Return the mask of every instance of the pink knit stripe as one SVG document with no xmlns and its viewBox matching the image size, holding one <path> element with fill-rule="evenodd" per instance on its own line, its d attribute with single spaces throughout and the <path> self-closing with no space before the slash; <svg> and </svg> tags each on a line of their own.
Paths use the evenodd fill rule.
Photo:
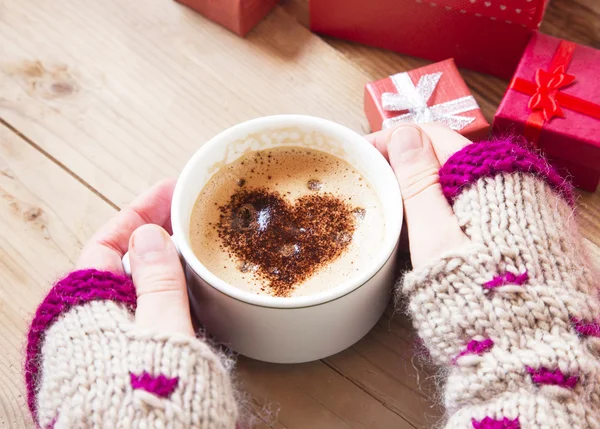
<svg viewBox="0 0 600 429">
<path fill-rule="evenodd" d="M 162 374 L 155 376 L 150 375 L 148 372 L 144 371 L 138 375 L 130 372 L 130 381 L 131 385 L 134 390 L 141 389 L 160 397 L 168 399 L 178 386 L 179 379 L 178 377 L 170 378 Z"/>
<path fill-rule="evenodd" d="M 574 204 L 574 194 L 572 186 L 559 175 L 556 170 L 543 159 L 525 148 L 506 141 L 495 141 L 481 142 L 470 144 L 452 156 L 439 171 L 440 180 L 445 196 L 451 204 L 465 187 L 474 183 L 482 178 L 495 176 L 502 173 L 512 173 L 519 172 L 536 176 L 546 181 L 550 187 L 563 196 L 570 204 Z"/>
<path fill-rule="evenodd" d="M 56 284 L 50 291 L 42 303 L 38 307 L 30 326 L 27 340 L 26 357 L 24 368 L 29 408 L 35 421 L 37 422 L 36 403 L 35 397 L 37 392 L 37 386 L 40 374 L 42 357 L 40 355 L 45 331 L 58 319 L 60 315 L 70 310 L 72 307 L 96 300 L 109 300 L 124 304 L 132 313 L 136 306 L 136 298 L 135 287 L 128 277 L 94 269 L 88 269 L 73 272 Z"/>
<path fill-rule="evenodd" d="M 494 419 L 490 417 L 487 417 L 482 420 L 478 421 L 474 419 L 472 421 L 472 425 L 474 429 L 521 429 L 519 418 L 512 420 L 505 417 L 501 420 Z"/>
<path fill-rule="evenodd" d="M 58 416 L 57 416 L 52 419 L 52 420 L 46 428 L 47 429 L 54 429 L 55 426 L 58 419 Z"/>
<path fill-rule="evenodd" d="M 570 389 L 574 388 L 576 386 L 579 377 L 575 376 L 567 376 L 558 368 L 552 371 L 544 367 L 537 369 L 527 366 L 526 368 L 532 379 L 535 384 L 548 385 L 554 385 Z"/>
<path fill-rule="evenodd" d="M 529 279 L 528 272 L 526 271 L 518 275 L 508 272 L 495 276 L 491 281 L 486 282 L 483 286 L 488 289 L 491 289 L 507 285 L 522 285 L 526 283 Z"/>
<path fill-rule="evenodd" d="M 575 330 L 580 334 L 584 336 L 589 336 L 596 337 L 600 338 L 600 323 L 595 321 L 587 321 L 574 318 L 571 321 Z"/>
<path fill-rule="evenodd" d="M 481 355 L 487 352 L 493 348 L 494 344 L 493 340 L 489 339 L 484 340 L 480 341 L 475 340 L 471 340 L 467 345 L 466 349 L 461 351 L 454 359 L 454 364 L 461 357 L 467 355 Z"/>
</svg>

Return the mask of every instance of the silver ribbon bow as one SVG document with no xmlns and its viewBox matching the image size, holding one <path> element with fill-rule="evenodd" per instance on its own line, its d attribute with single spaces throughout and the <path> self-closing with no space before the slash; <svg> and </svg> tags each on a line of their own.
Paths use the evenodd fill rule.
<svg viewBox="0 0 600 429">
<path fill-rule="evenodd" d="M 412 123 L 441 122 L 456 131 L 460 131 L 475 120 L 475 117 L 463 116 L 456 115 L 480 108 L 473 96 L 467 96 L 431 106 L 426 106 L 438 84 L 443 73 L 439 72 L 422 76 L 415 87 L 409 75 L 404 72 L 390 77 L 398 93 L 382 93 L 382 105 L 385 110 L 392 111 L 404 111 L 408 109 L 408 113 L 387 119 L 382 123 L 382 128 L 387 129 L 402 123 Z"/>
</svg>

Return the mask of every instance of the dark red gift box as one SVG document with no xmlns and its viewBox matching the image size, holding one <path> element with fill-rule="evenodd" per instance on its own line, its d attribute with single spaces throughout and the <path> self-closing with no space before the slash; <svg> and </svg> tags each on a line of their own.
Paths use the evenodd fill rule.
<svg viewBox="0 0 600 429">
<path fill-rule="evenodd" d="M 494 119 L 494 133 L 499 134 L 521 134 L 535 147 L 539 148 L 553 164 L 571 176 L 575 185 L 586 190 L 595 191 L 600 179 L 600 51 L 539 33 L 534 33 Z"/>
<path fill-rule="evenodd" d="M 436 121 L 443 123 L 472 140 L 476 140 L 486 137 L 489 132 L 489 126 L 480 109 L 461 76 L 452 58 L 444 61 L 398 74 L 365 85 L 364 108 L 372 130 L 377 131 L 383 128 L 390 128 L 402 123 L 419 123 Z"/>
<path fill-rule="evenodd" d="M 278 0 L 176 0 L 179 2 L 195 10 L 211 20 L 227 28 L 238 35 L 243 36 L 261 21 L 278 2 Z"/>
<path fill-rule="evenodd" d="M 453 57 L 458 66 L 487 73 L 508 79 L 512 76 L 532 32 L 538 28 L 549 0 L 335 0 L 310 0 L 310 24 L 313 31 L 331 36 L 358 42 L 436 61 Z"/>
</svg>

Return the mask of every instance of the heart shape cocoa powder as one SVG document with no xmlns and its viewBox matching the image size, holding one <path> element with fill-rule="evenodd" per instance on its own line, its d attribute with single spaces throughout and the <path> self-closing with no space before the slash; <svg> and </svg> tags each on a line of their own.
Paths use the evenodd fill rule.
<svg viewBox="0 0 600 429">
<path fill-rule="evenodd" d="M 220 219 L 217 229 L 220 238 L 227 251 L 241 261 L 240 270 L 252 272 L 265 280 L 273 296 L 289 296 L 297 284 L 301 283 L 321 268 L 338 258 L 350 244 L 356 226 L 352 208 L 347 203 L 331 194 L 312 194 L 301 197 L 291 204 L 279 193 L 260 188 L 251 190 L 241 189 L 232 194 L 229 204 L 220 207 Z"/>
</svg>

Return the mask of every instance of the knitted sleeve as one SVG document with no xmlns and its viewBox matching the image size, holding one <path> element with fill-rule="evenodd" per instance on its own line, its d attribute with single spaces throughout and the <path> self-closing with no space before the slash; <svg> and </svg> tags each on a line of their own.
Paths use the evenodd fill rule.
<svg viewBox="0 0 600 429">
<path fill-rule="evenodd" d="M 231 429 L 235 427 L 237 412 L 228 372 L 224 364 L 204 342 L 187 336 L 167 335 L 137 330 L 133 323 L 136 295 L 134 286 L 129 278 L 97 270 L 75 271 L 54 286 L 37 310 L 29 331 L 26 353 L 25 374 L 29 406 L 37 428 L 182 428 Z"/>
<path fill-rule="evenodd" d="M 582 241 L 573 217 L 573 194 L 571 188 L 541 159 L 521 147 L 505 142 L 482 142 L 470 145 L 452 157 L 440 171 L 440 183 L 463 229 L 472 242 L 472 246 L 446 255 L 422 268 L 406 275 L 400 287 L 418 332 L 436 363 L 444 367 L 447 378 L 444 390 L 444 400 L 448 415 L 446 429 L 596 429 L 600 428 L 600 311 L 599 278 L 584 251 Z"/>
</svg>

